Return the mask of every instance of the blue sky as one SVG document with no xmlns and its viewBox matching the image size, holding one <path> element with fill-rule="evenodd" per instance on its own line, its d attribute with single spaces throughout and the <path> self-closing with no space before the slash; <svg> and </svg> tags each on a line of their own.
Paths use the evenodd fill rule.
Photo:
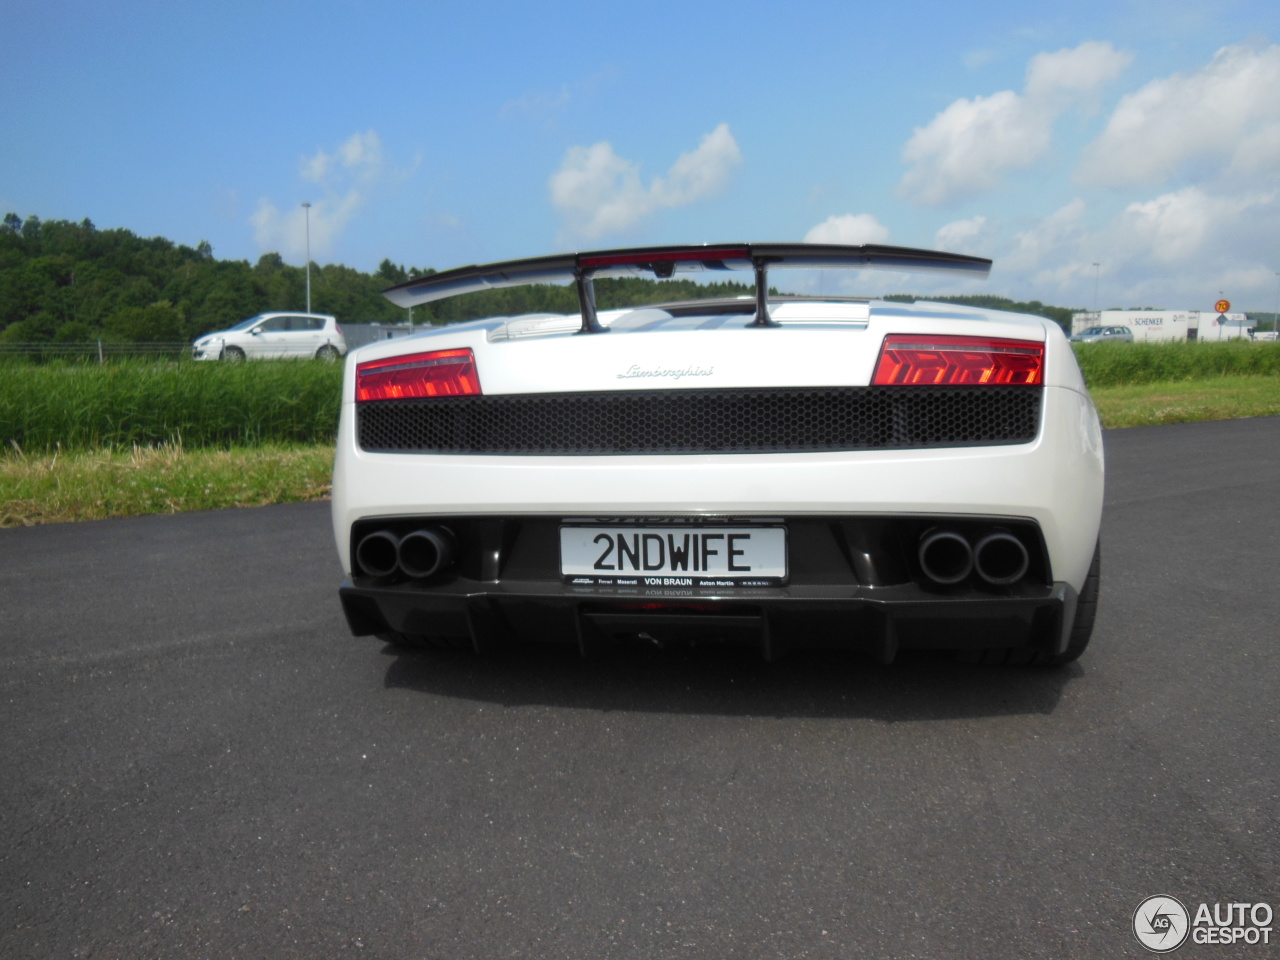
<svg viewBox="0 0 1280 960">
<path fill-rule="evenodd" d="M 0 208 L 23 216 L 92 221 L 192 245 L 208 239 L 218 257 L 250 260 L 274 250 L 298 265 L 305 261 L 302 201 L 309 201 L 312 258 L 372 271 L 381 260 L 437 268 L 567 250 L 659 243 L 816 240 L 889 243 L 979 254 L 997 261 L 986 282 L 871 276 L 850 282 L 856 292 L 987 292 L 1087 308 L 1114 304 L 1209 309 L 1222 292 L 1240 309 L 1275 310 L 1280 284 L 1280 4 L 1258 0 L 932 3 L 418 3 L 33 3 L 14 0 L 0 12 L 6 55 L 0 59 Z"/>
</svg>

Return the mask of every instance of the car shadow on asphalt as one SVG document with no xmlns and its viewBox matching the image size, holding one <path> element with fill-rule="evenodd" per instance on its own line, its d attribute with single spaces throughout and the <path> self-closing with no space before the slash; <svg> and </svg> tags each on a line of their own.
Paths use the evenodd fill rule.
<svg viewBox="0 0 1280 960">
<path fill-rule="evenodd" d="M 1054 713 L 1068 684 L 1085 673 L 1079 663 L 1060 668 L 1011 667 L 959 663 L 948 654 L 908 651 L 887 667 L 862 654 L 842 651 L 799 651 L 768 663 L 752 648 L 718 645 L 656 647 L 636 645 L 582 655 L 569 645 L 530 645 L 478 655 L 468 650 L 410 650 L 388 645 L 383 654 L 393 658 L 385 677 L 386 687 L 508 706 L 537 705 L 593 710 L 810 718 L 869 718 L 889 723 Z"/>
</svg>

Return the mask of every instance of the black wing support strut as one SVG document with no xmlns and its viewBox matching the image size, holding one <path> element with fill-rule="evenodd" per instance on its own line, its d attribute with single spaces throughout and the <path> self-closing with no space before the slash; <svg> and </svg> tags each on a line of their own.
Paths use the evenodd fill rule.
<svg viewBox="0 0 1280 960">
<path fill-rule="evenodd" d="M 606 333 L 610 330 L 599 323 L 597 311 L 593 279 L 589 273 L 580 266 L 574 272 L 576 290 L 579 301 L 582 320 L 582 325 L 578 332 L 583 334 Z"/>
<path fill-rule="evenodd" d="M 768 291 L 767 268 L 768 260 L 763 257 L 754 257 L 753 264 L 755 279 L 756 311 L 754 319 L 747 326 L 751 328 L 766 328 L 781 326 L 777 322 L 772 320 L 768 311 Z"/>
</svg>

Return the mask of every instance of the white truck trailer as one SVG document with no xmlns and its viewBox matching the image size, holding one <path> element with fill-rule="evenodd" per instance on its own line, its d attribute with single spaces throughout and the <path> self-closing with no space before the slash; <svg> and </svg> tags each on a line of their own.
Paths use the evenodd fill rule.
<svg viewBox="0 0 1280 960">
<path fill-rule="evenodd" d="M 1102 310 L 1104 311 L 1075 313 L 1072 320 L 1072 336 L 1077 335 L 1090 327 L 1103 326 L 1120 326 L 1128 328 L 1133 334 L 1135 342 L 1147 341 L 1198 340 L 1209 341 L 1250 338 L 1247 314 L 1235 312 L 1223 314 L 1210 311 Z"/>
</svg>

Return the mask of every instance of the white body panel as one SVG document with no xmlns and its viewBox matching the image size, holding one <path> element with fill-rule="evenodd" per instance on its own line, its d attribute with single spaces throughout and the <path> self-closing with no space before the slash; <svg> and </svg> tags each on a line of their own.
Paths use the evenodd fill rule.
<svg viewBox="0 0 1280 960">
<path fill-rule="evenodd" d="M 1055 580 L 1082 589 L 1097 538 L 1102 503 L 1103 457 L 1100 427 L 1069 345 L 1057 324 L 1039 318 L 940 304 L 875 303 L 868 304 L 779 304 L 772 312 L 779 328 L 745 329 L 746 315 L 707 327 L 705 317 L 664 321 L 654 310 L 601 316 L 609 334 L 577 335 L 577 318 L 496 319 L 444 328 L 416 337 L 372 344 L 352 353 L 347 362 L 333 488 L 335 535 L 344 570 L 351 575 L 348 530 L 360 518 L 424 515 L 547 515 L 560 517 L 709 515 L 730 516 L 924 514 L 1012 517 L 1035 519 L 1042 528 Z M 360 361 L 454 347 L 472 347 L 485 395 L 647 389 L 792 386 L 860 386 L 869 384 L 884 336 L 891 333 L 977 335 L 1045 342 L 1045 387 L 1040 436 L 1033 442 L 1015 445 L 825 453 L 609 456 L 516 456 L 365 453 L 357 445 L 354 421 L 355 368 Z"/>
<path fill-rule="evenodd" d="M 613 328 L 608 334 L 581 336 L 572 332 L 509 339 L 504 320 L 479 321 L 431 330 L 413 337 L 370 344 L 352 353 L 353 363 L 415 352 L 468 346 L 474 350 L 484 394 L 509 394 L 678 388 L 868 385 L 886 333 L 966 334 L 1045 341 L 1052 327 L 1056 346 L 1068 351 L 1067 364 L 1056 369 L 1061 382 L 1084 389 L 1068 345 L 1056 324 L 1038 318 L 933 305 L 934 311 L 916 310 L 908 313 L 906 305 L 888 304 L 885 309 L 873 309 L 867 321 L 810 323 L 789 319 L 800 311 L 774 310 L 774 318 L 785 324 L 781 328 L 747 329 L 748 318 L 736 317 L 711 330 L 674 322 L 646 329 Z M 546 326 L 575 332 L 580 322 L 575 316 Z M 354 382 L 350 374 L 344 386 L 344 405 L 354 400 Z M 977 331 L 957 324 L 957 318 L 978 322 Z"/>
</svg>

